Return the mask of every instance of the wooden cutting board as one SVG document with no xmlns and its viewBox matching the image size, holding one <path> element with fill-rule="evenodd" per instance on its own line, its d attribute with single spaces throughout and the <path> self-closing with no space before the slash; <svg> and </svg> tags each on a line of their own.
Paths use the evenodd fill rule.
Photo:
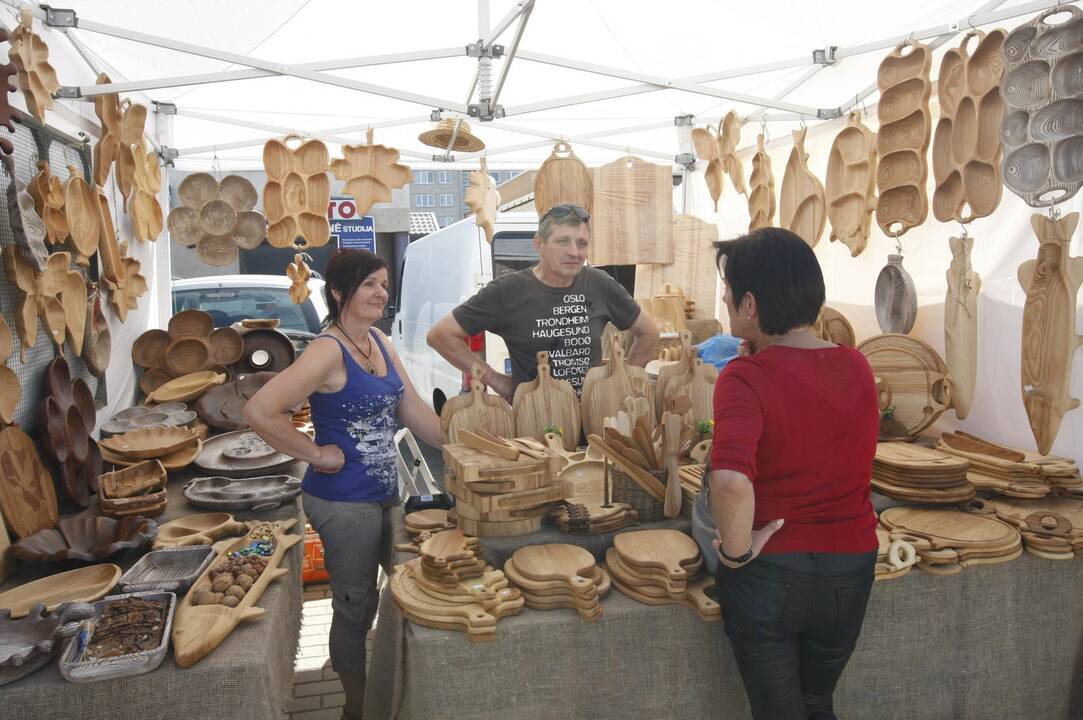
<svg viewBox="0 0 1083 720">
<path fill-rule="evenodd" d="M 1021 380 L 1023 401 L 1039 453 L 1048 454 L 1058 433 L 1064 414 L 1079 406 L 1079 400 L 1068 396 L 1074 355 L 1082 340 L 1076 331 L 1076 313 L 1078 292 L 1083 279 L 1083 257 L 1069 257 L 1069 246 L 1079 221 L 1079 213 L 1071 213 L 1055 221 L 1038 214 L 1032 216 L 1032 225 L 1039 242 L 1038 258 L 1022 263 L 1018 270 L 1018 279 L 1027 297 L 1023 308 L 1022 359 Z"/>
<path fill-rule="evenodd" d="M 779 209 L 780 215 L 780 225 L 794 232 L 813 247 L 818 243 L 826 223 L 826 205 L 823 185 L 808 168 L 808 154 L 803 147 L 807 128 L 802 128 L 793 132 L 794 144 L 787 163 L 780 193 Z"/>
<path fill-rule="evenodd" d="M 671 284 L 682 289 L 685 298 L 693 302 L 693 318 L 713 318 L 716 300 L 718 274 L 714 262 L 713 242 L 719 239 L 717 226 L 707 223 L 692 215 L 675 215 L 673 219 L 674 262 L 668 265 L 640 264 L 636 267 L 635 287 L 637 295 L 644 297 L 654 297 L 660 293 L 664 285 Z"/>
<path fill-rule="evenodd" d="M 864 354 L 874 373 L 890 388 L 895 421 L 910 435 L 916 435 L 934 423 L 939 416 L 951 406 L 952 385 L 943 362 L 932 348 L 913 337 L 897 334 L 886 334 L 869 338 L 856 348 Z"/>
<path fill-rule="evenodd" d="M 915 443 L 893 442 L 880 442 L 877 446 L 874 464 L 882 464 L 903 472 L 915 474 L 928 474 L 926 473 L 964 475 L 969 466 L 969 462 L 962 458 L 927 448 Z"/>
<path fill-rule="evenodd" d="M 613 336 L 611 340 L 609 360 L 603 365 L 589 370 L 583 384 L 581 402 L 581 419 L 585 434 L 602 434 L 604 418 L 614 416 L 623 407 L 625 399 L 634 394 L 634 388 L 619 337 Z"/>
<path fill-rule="evenodd" d="M 934 549 L 969 548 L 980 549 L 984 547 L 997 548 L 1012 544 L 1018 537 L 1018 529 L 992 516 L 975 514 L 956 509 L 909 507 L 902 506 L 887 509 L 881 513 L 880 520 L 893 534 L 909 534 L 929 540 Z"/>
<path fill-rule="evenodd" d="M 456 629 L 465 629 L 469 639 L 492 639 L 498 617 L 484 608 L 478 603 L 467 603 L 451 602 L 431 596 L 417 584 L 415 577 L 418 567 L 418 560 L 402 565 L 396 566 L 390 580 L 391 593 L 403 610 L 414 620 L 424 625 L 429 625 L 428 620 L 441 624 L 432 626 L 439 627 L 456 626 Z M 523 600 L 510 600 L 516 594 L 505 589 L 501 591 L 509 597 L 502 614 L 509 614 L 507 604 L 517 604 L 521 609 Z"/>
<path fill-rule="evenodd" d="M 540 441 L 545 437 L 545 427 L 554 426 L 562 429 L 561 439 L 564 449 L 571 452 L 576 448 L 578 440 L 576 431 L 580 428 L 579 399 L 570 383 L 551 378 L 548 352 L 538 352 L 538 376 L 533 380 L 519 385 L 516 389 L 513 400 L 515 429 L 518 436 L 533 438 Z"/>
<path fill-rule="evenodd" d="M 643 530 L 618 534 L 614 538 L 614 546 L 623 562 L 634 569 L 638 568 L 663 573 L 672 580 L 687 580 L 689 576 L 688 567 L 696 564 L 701 558 L 698 546 L 692 538 L 677 530 Z"/>
<path fill-rule="evenodd" d="M 52 477 L 44 465 L 32 440 L 20 428 L 9 426 L 0 430 L 0 505 L 7 527 L 18 538 L 25 538 L 39 531 L 54 527 L 59 515 L 56 496 Z"/>
<path fill-rule="evenodd" d="M 953 402 L 956 415 L 960 420 L 966 418 L 973 400 L 976 381 L 978 347 L 977 342 L 977 301 L 982 279 L 971 267 L 970 256 L 974 241 L 972 237 L 950 237 L 949 244 L 953 257 L 947 273 L 947 292 L 945 300 L 945 359 L 952 382 Z"/>
<path fill-rule="evenodd" d="M 500 396 L 488 392 L 481 380 L 481 367 L 476 365 L 473 373 L 470 393 L 450 398 L 445 404 L 441 413 L 441 425 L 445 443 L 458 443 L 458 428 L 474 431 L 479 428 L 499 437 L 507 438 L 516 436 L 514 413 L 511 406 Z"/>
<path fill-rule="evenodd" d="M 445 564 L 450 561 L 464 559 L 473 559 L 475 555 L 474 551 L 468 546 L 466 538 L 461 530 L 448 530 L 434 534 L 420 545 L 421 554 L 439 564 Z"/>
<path fill-rule="evenodd" d="M 1000 497 L 984 500 L 984 503 L 992 509 L 998 517 L 1028 532 L 1066 537 L 1074 541 L 1083 540 L 1083 499 L 1079 498 L 1051 495 L 1040 499 L 1015 499 Z"/>
<path fill-rule="evenodd" d="M 575 154 L 567 142 L 558 142 L 553 147 L 551 154 L 541 165 L 534 180 L 534 205 L 540 219 L 554 205 L 564 203 L 573 203 L 591 212 L 593 203 L 593 183 L 591 172 Z"/>
<path fill-rule="evenodd" d="M 588 261 L 592 265 L 655 263 L 668 264 L 674 261 L 672 230 L 672 173 L 669 165 L 655 165 L 631 156 L 627 156 L 593 170 L 593 188 L 592 238 Z"/>
<path fill-rule="evenodd" d="M 532 581 L 558 581 L 573 589 L 586 589 L 593 586 L 592 576 L 596 565 L 594 557 L 588 550 L 575 545 L 560 543 L 533 545 L 520 548 L 512 556 L 509 561 L 520 574 Z"/>
<path fill-rule="evenodd" d="M 832 227 L 830 241 L 839 241 L 848 247 L 854 258 L 866 248 L 871 225 L 871 215 L 876 205 L 876 181 L 877 159 L 875 135 L 861 121 L 860 113 L 853 111 L 849 116 L 846 127 L 836 136 L 829 154 L 825 190 L 827 207 L 826 211 Z"/>
<path fill-rule="evenodd" d="M 718 372 L 714 366 L 703 362 L 698 356 L 695 347 L 686 347 L 681 363 L 661 368 L 655 387 L 657 399 L 656 406 L 656 415 L 659 419 L 666 406 L 666 401 L 671 398 L 683 395 L 689 398 L 691 405 L 689 409 L 683 416 L 685 423 L 691 423 L 713 418 L 713 394 Z"/>
</svg>

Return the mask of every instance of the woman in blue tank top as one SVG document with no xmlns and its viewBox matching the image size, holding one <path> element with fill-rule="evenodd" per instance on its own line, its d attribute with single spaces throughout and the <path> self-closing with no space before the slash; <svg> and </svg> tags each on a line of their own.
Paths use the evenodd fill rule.
<svg viewBox="0 0 1083 720">
<path fill-rule="evenodd" d="M 391 343 L 373 324 L 381 318 L 388 298 L 386 262 L 365 250 L 338 250 L 327 263 L 324 290 L 329 310 L 324 333 L 313 340 L 295 363 L 268 382 L 247 404 L 244 417 L 254 430 L 277 450 L 310 464 L 302 483 L 304 511 L 320 536 L 332 591 L 333 615 L 329 643 L 332 668 L 339 675 L 346 696 L 343 718 L 361 718 L 365 681 L 365 640 L 378 604 L 377 575 L 379 564 L 390 569 L 390 508 L 400 500 L 393 437 L 400 423 L 433 448 L 443 445 L 438 416 L 416 393 Z M 316 429 L 314 441 L 290 424 L 291 409 L 308 399 Z"/>
</svg>

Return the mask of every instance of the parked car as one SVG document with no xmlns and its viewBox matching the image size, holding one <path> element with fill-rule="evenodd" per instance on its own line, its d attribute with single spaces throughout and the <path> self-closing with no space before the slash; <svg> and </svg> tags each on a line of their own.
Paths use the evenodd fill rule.
<svg viewBox="0 0 1083 720">
<path fill-rule="evenodd" d="M 405 253 L 391 336 L 406 369 L 419 394 L 432 402 L 434 409 L 439 412 L 447 398 L 457 396 L 468 384 L 467 377 L 426 344 L 426 335 L 433 325 L 495 276 L 529 267 L 538 260 L 532 241 L 538 225 L 537 214 L 531 213 L 500 213 L 494 225 L 494 237 L 491 247 L 472 216 L 445 227 L 411 243 Z M 495 368 L 510 372 L 507 349 L 501 337 L 489 333 L 480 333 L 468 339 L 471 349 Z"/>
<path fill-rule="evenodd" d="M 174 313 L 189 309 L 203 310 L 212 316 L 215 327 L 227 326 L 244 319 L 276 318 L 281 322 L 277 328 L 291 338 L 298 350 L 302 350 L 312 338 L 320 332 L 321 324 L 328 312 L 323 292 L 324 280 L 315 278 L 308 279 L 309 297 L 300 305 L 293 304 L 289 294 L 290 281 L 286 276 L 264 275 L 225 275 L 185 279 L 175 279 L 172 283 L 172 304 Z"/>
</svg>

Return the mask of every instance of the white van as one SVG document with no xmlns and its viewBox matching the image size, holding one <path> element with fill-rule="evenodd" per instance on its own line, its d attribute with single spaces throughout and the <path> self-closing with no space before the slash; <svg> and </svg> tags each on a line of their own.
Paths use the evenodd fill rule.
<svg viewBox="0 0 1083 720">
<path fill-rule="evenodd" d="M 392 340 L 419 395 L 430 400 L 438 414 L 446 399 L 459 394 L 464 386 L 464 375 L 426 344 L 426 335 L 433 325 L 497 275 L 526 268 L 538 261 L 532 240 L 537 230 L 538 218 L 534 212 L 499 214 L 494 224 L 494 239 L 491 247 L 472 215 L 415 241 L 407 247 L 399 279 L 398 309 L 392 327 Z M 471 348 L 495 368 L 510 373 L 507 350 L 501 338 L 490 333 L 480 333 L 470 339 Z"/>
</svg>

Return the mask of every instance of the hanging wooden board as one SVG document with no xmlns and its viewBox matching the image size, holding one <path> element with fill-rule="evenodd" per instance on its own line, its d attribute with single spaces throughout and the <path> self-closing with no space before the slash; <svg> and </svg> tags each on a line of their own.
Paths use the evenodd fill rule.
<svg viewBox="0 0 1083 720">
<path fill-rule="evenodd" d="M 554 204 L 571 203 L 579 206 L 591 212 L 593 204 L 593 185 L 591 172 L 574 153 L 570 145 L 565 142 L 558 142 L 554 146 L 550 156 L 542 163 L 534 180 L 534 205 L 540 219 Z"/>
<path fill-rule="evenodd" d="M 887 263 L 878 275 L 874 289 L 875 297 L 875 310 L 878 324 L 884 333 L 908 333 L 912 328 L 916 320 L 917 310 L 917 292 L 913 280 L 902 264 L 903 256 L 899 254 L 889 254 Z"/>
<path fill-rule="evenodd" d="M 299 247 L 322 247 L 330 240 L 330 226 L 326 216 L 331 194 L 330 181 L 326 172 L 329 161 L 327 147 L 319 140 L 303 140 L 293 135 L 270 140 L 264 145 L 263 160 L 268 179 L 263 191 L 264 211 L 270 224 L 268 228 L 268 242 L 274 247 L 288 247 L 296 243 Z M 294 140 L 298 141 L 296 148 L 289 144 Z"/>
<path fill-rule="evenodd" d="M 952 404 L 952 384 L 943 362 L 930 346 L 910 336 L 894 334 L 870 337 L 856 347 L 865 355 L 875 376 L 881 378 L 891 390 L 894 418 L 907 435 L 916 435 L 929 426 Z"/>
<path fill-rule="evenodd" d="M 335 177 L 345 182 L 345 192 L 355 198 L 358 216 L 366 214 L 373 204 L 390 202 L 392 198 L 391 190 L 403 187 L 410 181 L 411 176 L 409 168 L 398 163 L 400 155 L 398 150 L 382 145 L 373 145 L 371 135 L 366 145 L 342 145 L 343 157 L 331 161 L 330 168 Z"/>
<path fill-rule="evenodd" d="M 856 336 L 850 323 L 842 313 L 828 306 L 824 305 L 821 309 L 814 327 L 814 333 L 819 337 L 829 342 L 850 347 L 856 347 Z"/>
<path fill-rule="evenodd" d="M 672 173 L 669 165 L 655 165 L 631 156 L 627 156 L 593 170 L 594 202 L 591 222 L 592 238 L 588 259 L 590 265 L 654 263 L 667 264 L 674 262 L 672 230 Z"/>
<path fill-rule="evenodd" d="M 1068 396 L 1073 359 L 1081 340 L 1076 331 L 1076 312 L 1078 291 L 1083 280 L 1083 258 L 1069 256 L 1069 246 L 1079 220 L 1079 213 L 1071 213 L 1055 221 L 1038 214 L 1032 216 L 1032 225 L 1039 242 L 1038 258 L 1022 263 L 1018 270 L 1018 280 L 1027 296 L 1023 311 L 1021 382 L 1023 401 L 1038 450 L 1044 455 L 1050 452 L 1065 413 L 1079 406 L 1079 400 Z"/>
<path fill-rule="evenodd" d="M 929 78 L 933 50 L 928 46 L 908 39 L 897 46 L 881 62 L 877 75 L 877 85 L 881 94 L 877 109 L 880 126 L 877 135 L 877 151 L 879 158 L 877 185 L 879 192 L 876 214 L 878 224 L 886 235 L 896 237 L 923 223 L 928 215 L 927 180 L 927 154 L 931 133 L 931 117 L 929 105 L 932 84 Z"/>
<path fill-rule="evenodd" d="M 950 237 L 949 243 L 953 258 L 947 273 L 947 292 L 945 300 L 945 359 L 952 382 L 955 413 L 959 419 L 966 419 L 973 400 L 977 373 L 977 300 L 981 285 L 981 277 L 971 269 L 970 255 L 973 244 L 973 237 Z"/>
<path fill-rule="evenodd" d="M 453 397 L 446 402 L 441 413 L 441 426 L 444 436 L 445 443 L 458 443 L 458 428 L 464 428 L 471 431 L 479 428 L 499 437 L 507 438 L 516 436 L 514 412 L 505 400 L 499 396 L 488 392 L 480 379 L 482 374 L 480 365 L 474 367 L 470 393 Z"/>
<path fill-rule="evenodd" d="M 544 438 L 547 427 L 554 426 L 561 429 L 562 444 L 567 451 L 573 451 L 577 447 L 580 424 L 579 411 L 579 399 L 571 385 L 566 381 L 553 379 L 550 374 L 547 352 L 538 352 L 538 375 L 535 380 L 520 384 L 516 389 L 513 400 L 516 436 L 533 438 L 540 441 Z"/>
<path fill-rule="evenodd" d="M 826 213 L 824 187 L 808 167 L 808 155 L 804 149 L 804 141 L 807 129 L 803 127 L 793 132 L 794 146 L 790 153 L 782 183 L 779 205 L 779 221 L 781 226 L 792 231 L 813 247 L 819 242 L 826 222 Z"/>
<path fill-rule="evenodd" d="M 46 241 L 51 245 L 57 245 L 63 243 L 69 235 L 69 229 L 64 211 L 65 194 L 63 185 L 60 180 L 51 174 L 48 162 L 38 162 L 39 172 L 31 181 L 28 187 L 28 191 L 35 202 L 35 210 L 44 222 L 46 229 Z"/>
<path fill-rule="evenodd" d="M 636 265 L 635 296 L 642 298 L 657 296 L 668 283 L 682 289 L 685 298 L 693 302 L 693 318 L 713 318 L 717 291 L 717 271 L 713 243 L 719 239 L 717 226 L 707 223 L 692 215 L 674 215 L 672 224 L 674 261 L 670 265 L 640 264 Z"/>
<path fill-rule="evenodd" d="M 75 165 L 69 165 L 70 175 L 65 187 L 65 212 L 72 242 L 76 250 L 74 260 L 76 264 L 85 267 L 89 266 L 89 256 L 97 251 L 100 229 L 99 207 L 96 195 L 83 178 L 80 170 Z"/>
<path fill-rule="evenodd" d="M 469 185 L 464 194 L 464 201 L 475 216 L 476 225 L 484 231 L 488 242 L 492 243 L 494 232 L 494 223 L 500 202 L 500 196 L 495 187 L 495 183 L 487 170 L 487 166 L 483 158 L 480 170 L 471 171 L 469 178 Z"/>
<path fill-rule="evenodd" d="M 977 29 L 967 33 L 958 47 L 949 49 L 942 58 L 938 79 L 938 99 L 940 106 L 940 116 L 933 139 L 933 169 L 936 185 L 932 202 L 934 217 L 943 222 L 954 220 L 963 224 L 990 215 L 998 206 L 1002 192 L 1001 166 L 1003 154 L 1000 132 L 1004 106 L 999 87 L 1004 68 L 1001 50 L 1007 33 L 1003 30 L 996 29 L 987 34 Z M 972 41 L 976 44 L 973 53 L 968 50 Z"/>
<path fill-rule="evenodd" d="M 773 226 L 776 207 L 775 190 L 775 182 L 772 170 L 770 157 L 766 150 L 764 134 L 758 134 L 757 139 L 757 150 L 752 159 L 752 172 L 749 180 L 750 186 L 750 192 L 748 196 L 748 204 L 750 217 L 749 232 L 765 227 Z"/>
<path fill-rule="evenodd" d="M 44 465 L 32 440 L 19 428 L 9 426 L 0 430 L 0 506 L 9 530 L 19 538 L 24 538 L 54 526 L 58 518 L 57 500 L 52 477 Z"/>
<path fill-rule="evenodd" d="M 585 434 L 602 434 L 604 418 L 616 415 L 623 407 L 625 399 L 634 393 L 634 388 L 628 372 L 628 368 L 619 338 L 614 336 L 611 340 L 610 357 L 607 363 L 589 370 L 584 381 L 581 399 L 581 418 Z"/>
<path fill-rule="evenodd" d="M 1080 111 L 1083 89 L 1078 76 L 1083 53 L 1079 38 L 1083 30 L 1083 11 L 1072 5 L 1057 5 L 1011 31 L 1003 43 L 1004 72 L 1000 85 L 1000 95 L 1005 105 L 1000 135 L 1005 146 L 1002 168 L 1003 183 L 1032 207 L 1045 207 L 1071 199 L 1083 185 L 1083 154 L 1080 149 L 1083 138 L 1083 115 Z M 1056 16 L 1063 18 L 1065 13 L 1071 14 L 1064 22 L 1048 22 L 1049 18 Z"/>
<path fill-rule="evenodd" d="M 872 217 L 876 204 L 877 157 L 875 135 L 861 121 L 860 114 L 856 111 L 850 113 L 846 127 L 836 136 L 829 154 L 826 184 L 827 215 L 831 222 L 830 241 L 839 241 L 848 247 L 853 257 L 859 255 L 865 248 L 868 241 Z"/>
</svg>

